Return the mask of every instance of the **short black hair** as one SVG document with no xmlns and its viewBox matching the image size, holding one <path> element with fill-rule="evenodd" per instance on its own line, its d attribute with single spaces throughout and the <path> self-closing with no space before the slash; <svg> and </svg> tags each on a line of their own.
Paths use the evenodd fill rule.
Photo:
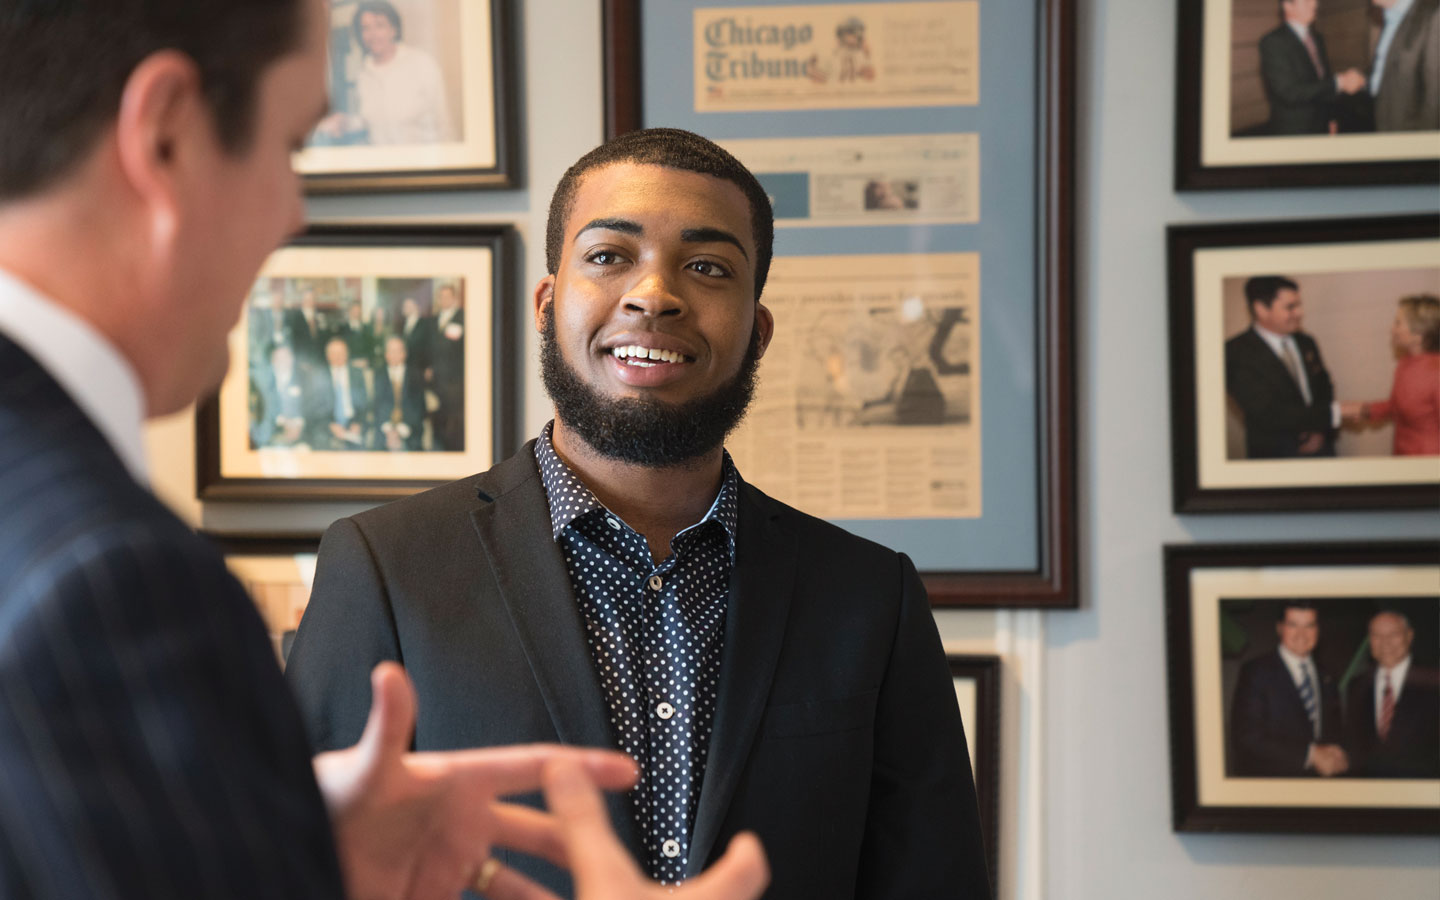
<svg viewBox="0 0 1440 900">
<path fill-rule="evenodd" d="M 1318 610 L 1312 601 L 1303 599 L 1290 599 L 1282 602 L 1277 606 L 1276 623 L 1283 623 L 1286 619 L 1287 612 L 1292 609 L 1307 610 L 1316 613 L 1318 621 Z"/>
<path fill-rule="evenodd" d="M 1247 308 L 1253 317 L 1253 304 L 1259 303 L 1269 309 L 1281 290 L 1299 291 L 1297 283 L 1286 277 L 1276 275 L 1254 276 L 1247 280 L 1244 287 L 1247 304 Z"/>
<path fill-rule="evenodd" d="M 553 276 L 558 270 L 568 219 L 573 210 L 576 192 L 584 176 L 592 170 L 619 163 L 654 165 L 713 176 L 730 182 L 739 187 L 749 201 L 752 232 L 756 247 L 754 296 L 758 300 L 763 290 L 773 253 L 774 217 L 769 197 L 754 175 L 732 155 L 710 140 L 688 131 L 671 128 L 652 128 L 625 133 L 589 151 L 566 171 L 557 185 L 550 204 L 546 232 L 546 267 Z"/>
<path fill-rule="evenodd" d="M 381 15 L 388 19 L 395 32 L 395 37 L 397 41 L 403 38 L 403 25 L 397 9 L 387 0 L 362 0 L 358 5 L 352 20 L 352 29 L 357 43 L 364 54 L 368 52 L 363 41 L 363 32 L 361 24 L 362 16 L 366 13 Z"/>
<path fill-rule="evenodd" d="M 299 47 L 303 36 L 303 0 L 28 0 L 0 3 L 0 203 L 43 191 L 69 172 L 92 151 L 103 130 L 117 117 L 122 91 L 133 69 L 153 53 L 168 49 L 182 51 L 196 63 L 219 140 L 231 153 L 245 152 L 254 133 L 258 83 L 265 67 Z"/>
</svg>

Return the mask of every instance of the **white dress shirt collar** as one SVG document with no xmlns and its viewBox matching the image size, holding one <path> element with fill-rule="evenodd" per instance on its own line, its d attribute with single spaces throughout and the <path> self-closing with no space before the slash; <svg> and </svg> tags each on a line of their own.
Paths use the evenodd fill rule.
<svg viewBox="0 0 1440 900">
<path fill-rule="evenodd" d="M 1312 686 L 1318 691 L 1318 678 L 1313 667 L 1310 656 L 1300 657 L 1289 650 L 1281 643 L 1277 648 L 1282 659 L 1286 665 L 1297 687 L 1302 683 L 1307 672 L 1317 682 Z"/>
<path fill-rule="evenodd" d="M 1407 655 L 1402 661 L 1389 669 L 1377 668 L 1375 675 L 1375 707 L 1377 715 L 1377 721 L 1381 705 L 1385 676 L 1387 672 L 1394 702 L 1398 703 L 1411 662 L 1411 656 Z"/>
<path fill-rule="evenodd" d="M 144 401 L 140 380 L 124 355 L 87 322 L 47 298 L 5 271 L 0 269 L 0 329 L 29 353 L 63 388 L 108 441 L 137 482 L 148 487 L 149 477 L 143 437 Z"/>
</svg>

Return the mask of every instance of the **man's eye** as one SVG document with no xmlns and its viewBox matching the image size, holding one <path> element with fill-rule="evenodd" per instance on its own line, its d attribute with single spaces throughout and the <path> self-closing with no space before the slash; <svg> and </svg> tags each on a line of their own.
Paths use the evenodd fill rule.
<svg viewBox="0 0 1440 900">
<path fill-rule="evenodd" d="M 619 256 L 615 252 L 602 250 L 591 253 L 586 257 L 586 261 L 592 263 L 603 266 L 612 265 L 619 261 Z"/>
<path fill-rule="evenodd" d="M 690 263 L 691 268 L 701 274 L 710 277 L 714 277 L 721 278 L 730 276 L 729 269 L 715 262 L 705 260 L 698 260 Z"/>
</svg>

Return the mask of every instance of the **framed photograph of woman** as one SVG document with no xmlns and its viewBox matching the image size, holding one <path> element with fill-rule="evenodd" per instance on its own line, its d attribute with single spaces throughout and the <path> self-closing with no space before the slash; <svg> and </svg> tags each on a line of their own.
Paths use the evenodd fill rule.
<svg viewBox="0 0 1440 900">
<path fill-rule="evenodd" d="M 1289 221 L 1233 225 L 1176 226 L 1169 229 L 1172 422 L 1175 511 L 1436 507 L 1440 502 L 1440 216 L 1415 216 L 1374 219 Z"/>
<path fill-rule="evenodd" d="M 390 499 L 484 470 L 514 449 L 515 398 L 512 382 L 510 276 L 512 233 L 508 227 L 452 226 L 316 226 L 274 254 L 261 271 L 230 340 L 228 371 L 217 395 L 197 410 L 198 495 L 203 499 Z"/>
<path fill-rule="evenodd" d="M 1181 0 L 1179 23 L 1176 185 L 1178 189 L 1425 183 L 1440 181 L 1440 0 Z"/>
<path fill-rule="evenodd" d="M 515 128 L 511 97 L 513 77 L 507 4 L 496 0 L 335 0 L 330 4 L 329 109 L 295 160 L 312 193 L 327 192 L 453 188 L 501 188 L 514 186 Z"/>
<path fill-rule="evenodd" d="M 1333 833 L 1440 833 L 1440 543 L 1166 546 L 1165 570 L 1174 828 L 1178 831 L 1254 831 Z"/>
</svg>

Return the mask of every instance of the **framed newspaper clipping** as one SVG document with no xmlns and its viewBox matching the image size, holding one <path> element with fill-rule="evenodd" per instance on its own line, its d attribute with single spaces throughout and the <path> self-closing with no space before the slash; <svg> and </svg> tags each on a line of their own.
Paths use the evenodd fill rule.
<svg viewBox="0 0 1440 900">
<path fill-rule="evenodd" d="M 1071 607 L 1076 605 L 1072 319 L 1073 4 L 1048 0 L 984 6 L 975 0 L 766 4 L 746 0 L 605 0 L 606 131 L 665 126 L 684 128 L 718 141 L 751 169 L 770 194 L 776 215 L 775 256 L 763 302 L 774 314 L 777 330 L 760 368 L 760 387 L 748 418 L 727 444 L 746 478 L 775 497 L 910 555 L 924 574 L 933 604 L 984 607 Z"/>
</svg>

